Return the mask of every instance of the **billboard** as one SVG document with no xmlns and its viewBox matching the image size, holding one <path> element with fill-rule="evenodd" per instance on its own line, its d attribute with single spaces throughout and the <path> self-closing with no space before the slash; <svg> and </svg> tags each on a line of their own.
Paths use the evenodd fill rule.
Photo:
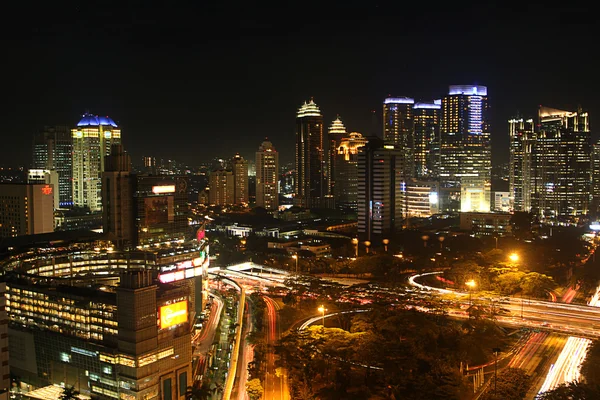
<svg viewBox="0 0 600 400">
<path fill-rule="evenodd" d="M 158 196 L 154 197 L 148 197 L 144 199 L 146 226 L 152 227 L 152 226 L 172 223 L 174 219 L 174 200 L 173 196 Z"/>
<path fill-rule="evenodd" d="M 163 306 L 159 308 L 160 324 L 160 329 L 164 329 L 180 324 L 184 323 L 188 321 L 188 304 L 187 300 L 183 300 L 172 304 Z"/>
</svg>

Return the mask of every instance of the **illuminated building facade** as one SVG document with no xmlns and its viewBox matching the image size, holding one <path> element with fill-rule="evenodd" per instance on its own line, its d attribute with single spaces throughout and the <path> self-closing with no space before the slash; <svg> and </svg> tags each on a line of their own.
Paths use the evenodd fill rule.
<svg viewBox="0 0 600 400">
<path fill-rule="evenodd" d="M 415 217 L 422 218 L 426 218 L 439 212 L 439 199 L 438 195 L 439 191 L 438 183 L 431 181 L 412 181 L 406 184 L 405 199 L 405 213 L 407 218 Z"/>
<path fill-rule="evenodd" d="M 535 185 L 534 174 L 535 172 L 533 163 L 534 161 L 533 154 L 536 142 L 536 136 L 534 123 L 533 119 L 525 119 L 518 117 L 509 120 L 510 159 L 509 160 L 509 194 L 513 198 L 514 210 L 527 212 L 531 211 L 532 193 Z"/>
<path fill-rule="evenodd" d="M 33 145 L 33 158 L 32 169 L 57 171 L 59 183 L 56 189 L 59 195 L 59 201 L 55 205 L 56 208 L 63 207 L 69 207 L 73 205 L 72 190 L 72 155 L 73 143 L 70 129 L 66 126 L 45 126 L 43 130 L 34 136 Z"/>
<path fill-rule="evenodd" d="M 279 205 L 279 192 L 278 188 L 279 166 L 279 154 L 269 140 L 265 139 L 256 153 L 256 206 L 265 208 L 267 210 L 277 210 Z"/>
<path fill-rule="evenodd" d="M 324 167 L 323 132 L 323 117 L 319 108 L 312 99 L 308 103 L 306 102 L 298 109 L 296 121 L 295 177 L 295 193 L 294 204 L 299 206 L 308 208 L 315 207 L 320 207 L 326 193 Z"/>
<path fill-rule="evenodd" d="M 53 232 L 54 228 L 54 186 L 46 184 L 16 184 L 2 183 L 0 186 L 0 238 L 43 233 Z"/>
<path fill-rule="evenodd" d="M 591 155 L 592 163 L 592 206 L 590 211 L 591 211 L 597 219 L 600 211 L 600 143 L 596 143 L 592 145 Z"/>
<path fill-rule="evenodd" d="M 217 169 L 219 170 L 212 171 L 209 178 L 209 202 L 213 205 L 220 205 L 222 206 L 234 204 L 234 190 L 235 192 L 234 176 L 232 171 L 224 169 Z"/>
<path fill-rule="evenodd" d="M 56 210 L 59 206 L 60 202 L 60 196 L 59 192 L 60 188 L 60 184 L 58 172 L 56 170 L 38 169 L 29 169 L 27 176 L 27 183 L 32 184 L 34 183 L 50 185 L 53 187 L 54 207 Z"/>
<path fill-rule="evenodd" d="M 11 388 L 11 381 L 9 361 L 9 355 L 8 324 L 8 315 L 6 309 L 6 283 L 0 280 L 0 358 L 0 400 L 8 399 L 8 392 Z"/>
<path fill-rule="evenodd" d="M 249 200 L 248 183 L 249 180 L 248 175 L 248 161 L 243 158 L 238 152 L 233 158 L 231 162 L 234 179 L 234 200 L 232 204 L 243 205 L 247 205 Z"/>
<path fill-rule="evenodd" d="M 1 266 L 6 273 L 6 309 L 8 316 L 11 357 L 10 368 L 25 383 L 37 387 L 53 384 L 73 385 L 80 393 L 98 399 L 148 400 L 153 399 L 185 399 L 185 389 L 193 382 L 191 367 L 192 357 L 191 339 L 192 323 L 197 312 L 202 310 L 202 281 L 207 277 L 208 259 L 208 247 L 203 238 L 189 248 L 172 248 L 165 252 L 125 252 L 85 249 L 79 245 L 77 250 L 58 254 L 47 253 L 43 259 L 25 257 L 25 263 L 10 259 Z"/>
<path fill-rule="evenodd" d="M 334 159 L 335 172 L 334 179 L 335 183 L 334 188 L 334 196 L 336 205 L 340 208 L 356 211 L 358 207 L 358 161 L 359 149 L 367 145 L 368 139 L 364 137 L 358 132 L 353 132 L 341 138 L 337 147 Z"/>
<path fill-rule="evenodd" d="M 431 103 L 418 102 L 414 104 L 413 109 L 414 143 L 414 153 L 415 175 L 416 179 L 424 179 L 437 178 L 438 174 L 440 155 L 439 151 L 440 147 L 440 120 L 441 100 L 436 100 Z"/>
<path fill-rule="evenodd" d="M 333 121 L 328 131 L 329 147 L 328 151 L 329 153 L 328 160 L 327 177 L 328 195 L 334 195 L 335 193 L 336 176 L 337 160 L 337 154 L 342 138 L 346 137 L 346 128 L 338 115 L 335 121 Z"/>
<path fill-rule="evenodd" d="M 442 99 L 442 116 L 440 132 L 440 160 L 439 175 L 444 194 L 443 205 L 444 210 L 466 212 L 471 211 L 486 212 L 490 210 L 491 182 L 491 150 L 488 109 L 487 87 L 482 86 L 455 85 L 450 87 L 448 95 Z M 460 207 L 457 205 L 460 198 Z"/>
<path fill-rule="evenodd" d="M 394 145 L 403 152 L 403 158 L 402 165 L 403 175 L 405 180 L 410 179 L 415 177 L 415 155 L 414 153 L 415 145 L 413 113 L 413 109 L 415 102 L 413 98 L 404 97 L 394 98 L 389 97 L 384 100 L 383 109 L 383 137 L 385 144 Z"/>
<path fill-rule="evenodd" d="M 358 159 L 358 194 L 357 198 L 358 208 L 358 234 L 360 239 L 371 241 L 380 239 L 402 227 L 404 200 L 404 193 L 406 185 L 402 178 L 403 151 L 391 145 L 384 145 L 380 138 L 369 138 L 369 142 L 359 150 Z"/>
<path fill-rule="evenodd" d="M 533 207 L 543 219 L 573 222 L 580 216 L 587 214 L 589 210 L 591 193 L 591 143 L 588 113 L 581 110 L 572 112 L 539 106 L 539 130 L 537 134 L 535 153 L 535 174 L 536 184 L 533 202 Z"/>
<path fill-rule="evenodd" d="M 78 123 L 76 128 L 71 130 L 73 145 L 73 159 L 72 163 L 73 179 L 73 202 L 75 207 L 87 207 L 93 212 L 101 211 L 102 206 L 101 193 L 101 175 L 104 170 L 104 157 L 110 154 L 111 145 L 121 143 L 121 132 L 116 123 L 108 117 L 100 117 L 86 114 Z"/>
</svg>

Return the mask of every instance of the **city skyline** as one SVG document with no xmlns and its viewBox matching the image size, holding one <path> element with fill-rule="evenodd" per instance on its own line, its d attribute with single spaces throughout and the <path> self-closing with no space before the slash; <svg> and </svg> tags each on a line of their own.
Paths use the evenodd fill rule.
<svg viewBox="0 0 600 400">
<path fill-rule="evenodd" d="M 375 109 L 379 125 L 382 100 L 389 96 L 414 98 L 419 102 L 442 97 L 450 84 L 486 85 L 489 89 L 494 164 L 508 161 L 508 119 L 519 112 L 526 117 L 533 116 L 539 103 L 558 109 L 576 109 L 579 104 L 593 116 L 598 114 L 599 103 L 595 95 L 597 61 L 592 57 L 584 63 L 567 59 L 545 64 L 533 61 L 535 56 L 568 45 L 573 55 L 591 46 L 585 6 L 578 9 L 535 7 L 512 10 L 479 4 L 455 11 L 442 7 L 420 17 L 417 5 L 380 6 L 349 2 L 344 6 L 322 6 L 322 17 L 303 22 L 304 9 L 290 16 L 284 8 L 272 10 L 287 17 L 265 19 L 261 7 L 240 6 L 229 14 L 220 5 L 160 9 L 153 7 L 131 10 L 121 5 L 98 12 L 94 5 L 40 7 L 31 12 L 32 23 L 9 32 L 7 51 L 10 62 L 8 91 L 15 94 L 2 100 L 12 144 L 1 153 L 4 167 L 29 161 L 31 137 L 46 125 L 73 125 L 86 110 L 99 115 L 110 115 L 127 133 L 123 140 L 135 163 L 144 155 L 176 159 L 192 165 L 212 155 L 224 155 L 231 146 L 220 138 L 229 136 L 242 156 L 252 160 L 256 145 L 267 135 L 281 154 L 281 163 L 291 162 L 294 151 L 294 112 L 304 100 L 313 97 L 322 110 L 325 121 L 332 121 L 338 113 L 349 131 L 373 134 L 372 113 Z M 399 54 L 387 54 L 386 47 L 400 39 L 411 44 L 411 63 Z M 95 63 L 85 55 L 106 48 L 112 62 Z M 474 33 L 473 49 L 456 53 L 452 47 L 469 39 Z M 465 21 L 486 21 L 445 32 L 456 18 Z M 342 61 L 336 69 L 321 61 L 334 52 Z M 560 37 L 549 32 L 547 39 L 538 36 L 539 28 L 552 26 Z M 313 62 L 299 61 L 296 53 L 311 51 Z M 577 18 L 578 30 L 561 29 Z M 204 25 L 191 22 L 198 15 L 203 16 Z M 510 28 L 501 22 L 510 15 L 512 23 Z M 100 22 L 105 29 L 91 31 Z M 232 19 L 213 33 L 215 26 Z M 44 59 L 44 69 L 36 62 Z M 594 120 L 589 124 L 594 135 Z"/>
</svg>

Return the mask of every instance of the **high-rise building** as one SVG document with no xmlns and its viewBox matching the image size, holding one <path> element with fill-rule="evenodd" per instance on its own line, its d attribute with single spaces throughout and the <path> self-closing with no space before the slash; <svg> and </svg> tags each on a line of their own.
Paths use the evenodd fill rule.
<svg viewBox="0 0 600 400">
<path fill-rule="evenodd" d="M 475 211 L 488 212 L 490 208 L 491 186 L 491 150 L 487 93 L 487 87 L 482 86 L 455 85 L 450 87 L 448 95 L 442 99 L 442 122 L 440 130 L 440 162 L 439 175 L 444 197 L 442 204 L 443 209 L 449 211 Z M 460 197 L 460 208 L 456 202 Z"/>
<path fill-rule="evenodd" d="M 59 193 L 60 185 L 59 176 L 56 170 L 38 169 L 29 169 L 27 176 L 27 183 L 33 184 L 31 183 L 45 184 L 52 185 L 53 189 L 54 203 L 54 207 L 55 211 L 59 206 L 60 202 L 60 197 Z"/>
<path fill-rule="evenodd" d="M 101 211 L 102 204 L 101 195 L 101 176 L 104 169 L 104 157 L 110 154 L 111 145 L 121 143 L 121 131 L 113 120 L 108 117 L 101 117 L 85 114 L 82 119 L 78 122 L 77 127 L 71 130 L 73 145 L 73 201 L 75 207 L 87 207 L 93 212 Z"/>
<path fill-rule="evenodd" d="M 535 148 L 536 140 L 535 127 L 533 119 L 524 119 L 520 117 L 509 119 L 510 158 L 509 161 L 509 192 L 512 197 L 515 211 L 524 211 L 529 212 L 531 209 L 532 192 L 535 184 L 534 177 L 533 153 Z"/>
<path fill-rule="evenodd" d="M 326 193 L 325 185 L 324 164 L 323 135 L 323 117 L 319 108 L 312 99 L 308 103 L 306 102 L 298 109 L 296 121 L 295 178 L 295 204 L 302 207 L 321 207 L 323 198 Z"/>
<path fill-rule="evenodd" d="M 545 219 L 569 220 L 588 213 L 590 204 L 591 188 L 591 144 L 588 113 L 580 110 L 572 112 L 540 106 L 539 111 L 539 131 L 537 137 L 535 153 L 536 183 L 533 206 L 541 217 Z"/>
<path fill-rule="evenodd" d="M 264 208 L 268 210 L 277 210 L 279 205 L 278 176 L 279 178 L 279 155 L 271 142 L 267 139 L 264 140 L 256 153 L 256 205 Z"/>
<path fill-rule="evenodd" d="M 347 208 L 356 211 L 358 199 L 358 158 L 359 150 L 367 144 L 368 139 L 364 137 L 358 132 L 353 132 L 348 135 L 341 138 L 337 147 L 334 159 L 335 168 L 334 171 L 334 178 L 335 182 L 334 191 L 335 204 L 342 209 Z"/>
<path fill-rule="evenodd" d="M 346 129 L 343 123 L 337 115 L 336 121 L 334 120 L 329 128 L 328 134 L 329 146 L 328 153 L 329 151 L 327 173 L 328 195 L 334 195 L 335 191 L 336 161 L 336 157 L 341 139 L 346 136 Z"/>
<path fill-rule="evenodd" d="M 600 211 L 600 141 L 592 145 L 591 155 L 592 161 L 592 172 L 591 170 L 592 178 L 592 205 L 590 210 L 594 215 L 595 218 L 598 218 Z"/>
<path fill-rule="evenodd" d="M 221 205 L 221 206 L 234 204 L 234 193 L 235 189 L 233 172 L 231 170 L 219 169 L 211 172 L 209 179 L 209 202 L 213 205 Z"/>
<path fill-rule="evenodd" d="M 110 240 L 114 242 L 120 248 L 124 248 L 136 245 L 134 232 L 135 230 L 133 188 L 133 182 L 131 174 L 131 159 L 129 155 L 125 153 L 122 146 L 116 144 L 111 147 L 111 154 L 105 158 L 105 170 L 102 175 L 102 199 L 103 221 L 103 230 Z"/>
<path fill-rule="evenodd" d="M 8 393 L 11 388 L 11 382 L 9 360 L 9 350 L 8 327 L 9 320 L 6 308 L 7 303 L 6 294 L 6 283 L 0 280 L 0 400 L 8 400 Z"/>
<path fill-rule="evenodd" d="M 394 147 L 394 145 L 384 145 L 380 138 L 368 138 L 369 142 L 359 150 L 358 159 L 358 234 L 361 239 L 371 241 L 383 239 L 389 234 L 402 227 L 404 201 L 405 183 L 402 179 L 402 167 L 403 151 Z"/>
<path fill-rule="evenodd" d="M 70 128 L 66 126 L 45 126 L 43 130 L 34 136 L 33 145 L 33 158 L 32 169 L 56 171 L 58 175 L 59 183 L 56 189 L 59 196 L 59 201 L 55 205 L 56 208 L 63 207 L 69 207 L 73 205 L 72 190 L 72 140 Z"/>
<path fill-rule="evenodd" d="M 416 179 L 429 179 L 438 177 L 439 162 L 440 134 L 440 118 L 441 100 L 436 100 L 430 103 L 423 102 L 415 103 L 413 107 L 414 143 L 414 152 L 415 174 Z"/>
<path fill-rule="evenodd" d="M 248 161 L 243 158 L 239 153 L 236 153 L 231 162 L 234 179 L 234 202 L 231 204 L 247 205 L 249 201 L 248 180 Z"/>
<path fill-rule="evenodd" d="M 0 238 L 35 234 L 53 232 L 54 228 L 54 186 L 49 184 L 18 184 L 2 183 L 0 186 Z"/>
<path fill-rule="evenodd" d="M 383 109 L 383 138 L 385 143 L 394 145 L 403 152 L 402 168 L 404 181 L 415 177 L 415 157 L 414 153 L 415 145 L 413 113 L 414 99 L 406 97 L 392 98 L 391 97 L 384 100 Z"/>
</svg>

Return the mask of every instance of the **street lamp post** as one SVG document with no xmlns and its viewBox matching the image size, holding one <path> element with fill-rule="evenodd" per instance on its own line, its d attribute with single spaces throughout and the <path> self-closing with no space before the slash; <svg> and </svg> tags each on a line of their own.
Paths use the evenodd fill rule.
<svg viewBox="0 0 600 400">
<path fill-rule="evenodd" d="M 500 348 L 494 348 L 492 349 L 495 355 L 495 359 L 494 378 L 494 394 L 496 397 L 497 393 L 497 369 L 498 353 L 500 350 Z"/>
<path fill-rule="evenodd" d="M 469 288 L 469 310 L 471 309 L 472 305 L 472 289 L 476 286 L 476 282 L 472 279 L 468 281 L 467 280 L 466 284 Z"/>
<path fill-rule="evenodd" d="M 420 238 L 424 241 L 424 247 L 427 247 L 427 241 L 429 238 L 429 236 L 428 235 L 424 235 Z"/>
<path fill-rule="evenodd" d="M 366 251 L 367 255 L 369 253 L 369 249 L 371 245 L 371 242 L 367 240 L 368 241 L 364 241 L 365 247 L 366 247 Z"/>
<path fill-rule="evenodd" d="M 318 310 L 322 315 L 322 324 L 324 328 L 325 326 L 324 318 L 325 312 L 327 310 L 322 304 L 318 309 Z"/>
<path fill-rule="evenodd" d="M 443 251 L 443 242 L 445 239 L 445 237 L 443 236 L 439 236 L 438 239 L 440 243 L 440 253 L 444 252 Z"/>
<path fill-rule="evenodd" d="M 358 238 L 353 238 L 352 241 L 353 246 L 354 244 L 355 250 L 355 258 L 358 258 L 358 246 L 359 242 Z"/>
<path fill-rule="evenodd" d="M 383 239 L 382 241 L 384 245 L 384 250 L 386 254 L 388 251 L 388 245 L 390 241 L 388 240 L 390 239 Z"/>
<path fill-rule="evenodd" d="M 291 258 L 295 259 L 295 270 L 296 282 L 298 279 L 298 256 L 299 255 L 295 254 L 291 256 L 293 257 Z"/>
<path fill-rule="evenodd" d="M 513 263 L 517 263 L 519 261 L 519 257 L 518 254 L 514 253 L 513 253 L 511 254 L 510 254 L 509 258 Z"/>
</svg>

